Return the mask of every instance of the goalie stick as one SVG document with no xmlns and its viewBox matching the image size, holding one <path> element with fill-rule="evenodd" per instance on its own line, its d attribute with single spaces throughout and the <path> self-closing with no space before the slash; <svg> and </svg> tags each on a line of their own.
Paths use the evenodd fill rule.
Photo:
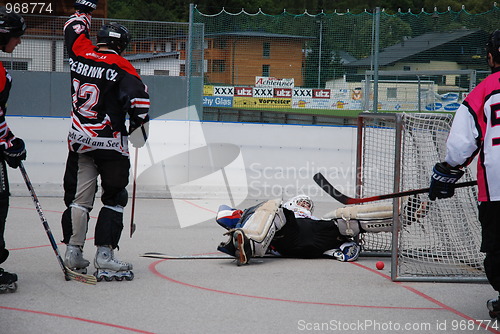
<svg viewBox="0 0 500 334">
<path fill-rule="evenodd" d="M 213 259 L 229 259 L 236 260 L 236 257 L 224 254 L 211 254 L 189 255 L 168 255 L 163 253 L 153 252 L 148 252 L 139 256 L 143 257 L 163 259 L 174 260 L 190 260 Z M 278 258 L 281 256 L 277 256 L 269 254 L 264 256 L 266 258 Z M 254 259 L 256 258 L 251 258 Z"/>
<path fill-rule="evenodd" d="M 83 274 L 73 271 L 65 266 L 50 228 L 43 212 L 39 201 L 24 166 L 22 162 L 20 162 L 19 168 L 27 186 L 35 205 L 37 211 L 41 220 L 43 226 L 50 241 L 52 247 L 67 281 L 73 280 L 88 284 L 95 285 L 97 281 L 95 276 L 91 275 Z"/>
<path fill-rule="evenodd" d="M 381 200 L 401 197 L 419 194 L 429 192 L 430 188 L 424 188 L 405 191 L 394 193 L 385 194 L 362 198 L 354 198 L 346 196 L 336 189 L 329 182 L 321 173 L 318 173 L 313 176 L 313 180 L 327 193 L 332 197 L 341 203 L 346 205 L 363 203 Z M 455 188 L 467 187 L 476 185 L 478 181 L 469 181 L 467 182 L 459 183 L 455 184 Z"/>
</svg>

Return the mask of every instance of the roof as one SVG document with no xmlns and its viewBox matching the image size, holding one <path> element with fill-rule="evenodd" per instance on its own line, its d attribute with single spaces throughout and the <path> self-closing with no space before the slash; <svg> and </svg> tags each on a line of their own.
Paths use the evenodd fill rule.
<svg viewBox="0 0 500 334">
<path fill-rule="evenodd" d="M 133 54 L 125 55 L 124 58 L 130 61 L 148 60 L 156 58 L 167 58 L 172 57 L 177 58 L 179 54 L 180 53 L 176 51 L 174 52 L 167 52 L 147 53 Z"/>
<path fill-rule="evenodd" d="M 464 29 L 460 30 L 447 32 L 434 32 L 425 34 L 409 39 L 405 40 L 402 42 L 388 47 L 380 51 L 378 62 L 379 66 L 387 66 L 419 54 L 444 45 L 459 40 L 472 37 L 477 34 L 487 34 L 485 31 L 477 29 L 467 30 L 469 29 Z M 359 67 L 370 66 L 372 62 L 372 56 L 346 64 L 348 67 Z"/>
</svg>

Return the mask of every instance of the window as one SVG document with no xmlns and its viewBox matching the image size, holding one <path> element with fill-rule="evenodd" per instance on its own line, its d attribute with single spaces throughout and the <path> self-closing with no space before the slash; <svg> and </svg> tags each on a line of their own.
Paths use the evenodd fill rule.
<svg viewBox="0 0 500 334">
<path fill-rule="evenodd" d="M 397 98 L 397 88 L 387 88 L 387 97 L 388 99 L 393 98 Z"/>
<path fill-rule="evenodd" d="M 268 59 L 270 58 L 270 43 L 268 42 L 264 42 L 263 45 L 263 58 Z"/>
<path fill-rule="evenodd" d="M 404 66 L 403 69 L 405 71 L 410 71 L 411 69 L 411 67 L 407 65 L 408 66 Z"/>
<path fill-rule="evenodd" d="M 169 74 L 169 70 L 154 69 L 154 75 L 163 75 L 168 76 Z"/>
<path fill-rule="evenodd" d="M 262 65 L 262 76 L 265 77 L 269 77 L 270 75 L 270 65 Z"/>
</svg>

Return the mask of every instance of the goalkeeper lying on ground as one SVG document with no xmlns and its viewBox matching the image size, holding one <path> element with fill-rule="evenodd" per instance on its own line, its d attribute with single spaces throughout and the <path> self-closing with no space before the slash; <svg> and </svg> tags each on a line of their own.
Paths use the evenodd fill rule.
<svg viewBox="0 0 500 334">
<path fill-rule="evenodd" d="M 343 207 L 330 212 L 320 219 L 312 215 L 314 204 L 308 196 L 299 195 L 282 204 L 280 200 L 270 200 L 242 211 L 224 205 L 220 207 L 216 219 L 219 224 L 228 230 L 229 240 L 220 244 L 217 250 L 236 257 L 238 265 L 247 264 L 252 257 L 261 257 L 268 253 L 272 253 L 279 256 L 297 258 L 316 258 L 325 257 L 334 258 L 340 261 L 354 261 L 359 257 L 360 247 L 355 240 L 358 234 L 364 232 L 387 232 L 392 231 L 392 218 L 393 210 L 391 204 L 361 205 Z"/>
</svg>

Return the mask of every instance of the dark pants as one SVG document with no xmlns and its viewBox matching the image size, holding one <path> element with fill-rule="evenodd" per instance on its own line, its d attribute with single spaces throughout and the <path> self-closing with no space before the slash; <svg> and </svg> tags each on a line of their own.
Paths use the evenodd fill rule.
<svg viewBox="0 0 500 334">
<path fill-rule="evenodd" d="M 67 209 L 62 217 L 63 242 L 78 245 L 83 245 L 88 223 L 88 213 L 92 210 L 97 188 L 97 179 L 99 175 L 102 189 L 101 200 L 105 206 L 101 209 L 95 228 L 95 244 L 99 246 L 104 245 L 109 245 L 116 249 L 123 227 L 123 208 L 127 203 L 128 196 L 125 188 L 128 184 L 130 164 L 129 158 L 115 152 L 92 151 L 84 154 L 69 152 L 64 179 L 64 188 L 65 192 L 64 199 Z"/>
<path fill-rule="evenodd" d="M 493 202 L 481 202 L 479 206 L 479 219 L 482 229 L 482 235 L 481 252 L 487 253 L 484 262 L 485 271 L 488 281 L 494 289 L 500 293 L 500 201 L 495 201 Z"/>
<path fill-rule="evenodd" d="M 279 253 L 286 257 L 303 258 L 317 258 L 322 256 L 325 251 L 332 249 L 338 248 L 348 239 L 341 234 L 337 226 L 333 220 L 315 220 L 307 218 L 295 218 L 293 212 L 285 209 L 283 209 L 286 219 L 286 223 L 281 230 L 277 232 L 271 244 Z"/>
<path fill-rule="evenodd" d="M 4 237 L 5 228 L 9 205 L 9 197 L 10 195 L 6 164 L 4 160 L 0 158 L 0 254 L 6 246 L 5 242 Z"/>
</svg>

